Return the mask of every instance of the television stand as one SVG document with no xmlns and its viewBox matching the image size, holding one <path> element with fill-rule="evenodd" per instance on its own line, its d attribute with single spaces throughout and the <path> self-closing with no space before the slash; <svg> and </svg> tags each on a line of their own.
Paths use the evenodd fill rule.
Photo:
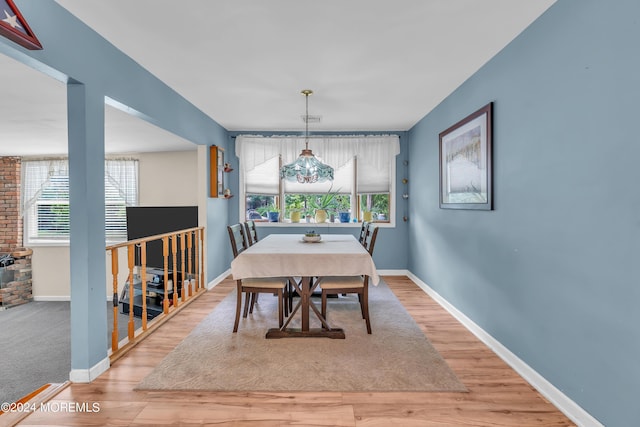
<svg viewBox="0 0 640 427">
<path fill-rule="evenodd" d="M 134 291 L 133 306 L 133 313 L 135 317 L 141 318 L 143 313 L 143 299 L 146 298 L 147 314 L 147 319 L 150 320 L 162 313 L 163 309 L 165 287 L 164 280 L 164 270 L 155 268 L 147 268 L 146 273 L 146 295 L 142 296 L 142 282 L 139 275 L 135 275 L 133 287 Z M 130 308 L 130 304 L 129 291 L 130 287 L 129 280 L 127 280 L 119 298 L 123 314 L 129 314 Z M 179 271 L 177 274 L 177 284 L 173 284 L 173 288 L 167 292 L 167 297 L 170 305 L 173 304 L 173 293 L 177 290 L 179 298 L 182 287 L 182 275 Z M 169 280 L 173 280 L 173 271 L 168 271 Z"/>
</svg>

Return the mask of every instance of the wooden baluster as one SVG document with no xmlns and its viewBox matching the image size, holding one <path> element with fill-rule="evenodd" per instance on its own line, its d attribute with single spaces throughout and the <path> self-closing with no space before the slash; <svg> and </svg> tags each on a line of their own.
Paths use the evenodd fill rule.
<svg viewBox="0 0 640 427">
<path fill-rule="evenodd" d="M 132 341 L 134 337 L 134 292 L 135 294 L 134 285 L 134 275 L 133 271 L 134 265 L 134 251 L 135 245 L 128 245 L 128 257 L 129 279 L 129 314 L 128 331 L 128 335 L 129 341 Z"/>
<path fill-rule="evenodd" d="M 180 233 L 180 243 L 181 265 L 181 273 L 182 289 L 181 296 L 183 303 L 186 299 L 187 293 L 188 282 L 186 282 L 185 267 L 185 233 Z"/>
<path fill-rule="evenodd" d="M 164 272 L 164 289 L 163 310 L 164 314 L 167 314 L 169 310 L 168 285 L 168 267 L 169 245 L 169 236 L 162 237 L 163 245 Z"/>
<path fill-rule="evenodd" d="M 202 289 L 206 289 L 204 273 L 204 245 L 205 231 L 204 227 L 196 227 L 187 231 L 170 233 L 161 237 L 137 240 L 115 245 L 106 247 L 107 252 L 111 254 L 112 260 L 113 322 L 113 329 L 111 335 L 111 345 L 114 355 L 122 350 L 119 346 L 119 341 L 122 337 L 118 331 L 119 319 L 119 304 L 128 301 L 119 299 L 119 248 L 127 248 L 128 277 L 124 289 L 128 290 L 129 316 L 127 327 L 127 335 L 130 342 L 136 340 L 135 323 L 134 319 L 139 313 L 137 309 L 141 309 L 141 335 L 149 332 L 149 324 L 148 318 L 150 309 L 147 297 L 148 290 L 153 290 L 149 285 L 147 267 L 147 242 L 162 240 L 164 272 L 164 297 L 162 301 L 162 310 L 164 315 L 169 314 L 171 304 L 177 309 L 180 304 L 187 301 Z M 139 246 L 140 266 L 135 264 Z M 181 262 L 178 266 L 178 251 L 180 251 Z M 170 274 L 169 266 L 173 264 L 173 274 Z M 136 274 L 138 268 L 142 269 L 138 278 Z M 137 279 L 141 281 L 140 287 L 136 283 Z M 138 302 L 141 293 L 142 302 Z M 173 239 L 170 246 L 169 239 Z M 178 234 L 180 239 L 178 244 Z"/>
<path fill-rule="evenodd" d="M 195 252 L 194 256 L 195 262 L 194 272 L 195 284 L 196 291 L 200 291 L 199 265 L 199 230 L 194 230 L 195 236 Z"/>
<path fill-rule="evenodd" d="M 147 291 L 146 268 L 146 241 L 143 241 L 140 246 L 141 252 L 141 274 L 142 296 L 142 329 L 145 330 L 147 329 Z"/>
<path fill-rule="evenodd" d="M 204 289 L 206 285 L 204 275 L 204 228 L 203 228 L 199 230 L 199 234 L 200 254 L 201 259 L 200 270 L 200 282 L 203 289 Z"/>
<path fill-rule="evenodd" d="M 188 295 L 190 298 L 193 294 L 192 283 L 191 279 L 192 277 L 192 251 L 193 241 L 192 237 L 193 233 L 192 231 L 187 234 L 187 245 L 188 263 L 187 261 L 188 270 L 189 286 Z"/>
<path fill-rule="evenodd" d="M 173 287 L 174 285 L 173 302 L 174 308 L 178 308 L 178 286 L 179 284 L 177 278 L 177 273 L 178 269 L 177 262 L 177 234 L 172 236 L 172 245 L 173 267 Z"/>
<path fill-rule="evenodd" d="M 112 265 L 113 289 L 113 315 L 112 346 L 112 352 L 117 351 L 118 347 L 118 281 L 118 249 L 116 248 L 111 249 Z"/>
</svg>

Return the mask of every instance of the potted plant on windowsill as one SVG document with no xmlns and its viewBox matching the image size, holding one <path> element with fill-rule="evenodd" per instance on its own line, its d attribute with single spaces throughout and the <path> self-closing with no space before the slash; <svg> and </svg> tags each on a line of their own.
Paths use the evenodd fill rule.
<svg viewBox="0 0 640 427">
<path fill-rule="evenodd" d="M 336 209 L 338 214 L 339 222 L 342 223 L 349 223 L 351 219 L 350 195 L 340 194 L 342 195 L 337 195 L 335 199 L 336 203 Z"/>
<path fill-rule="evenodd" d="M 337 191 L 333 192 L 329 191 L 328 192 L 310 201 L 310 205 L 315 211 L 315 223 L 325 223 L 328 217 L 328 211 L 336 207 L 336 199 Z"/>
<path fill-rule="evenodd" d="M 299 223 L 301 219 L 301 214 L 303 206 L 302 201 L 300 200 L 294 200 L 290 205 L 290 218 L 292 223 Z"/>
<path fill-rule="evenodd" d="M 373 217 L 380 221 L 384 221 L 388 220 L 388 215 L 387 215 L 389 207 L 388 201 L 388 197 L 380 197 L 376 199 L 373 209 L 378 215 Z"/>
<path fill-rule="evenodd" d="M 280 210 L 278 206 L 274 203 L 269 208 L 268 214 L 269 222 L 279 222 L 279 218 Z"/>
</svg>

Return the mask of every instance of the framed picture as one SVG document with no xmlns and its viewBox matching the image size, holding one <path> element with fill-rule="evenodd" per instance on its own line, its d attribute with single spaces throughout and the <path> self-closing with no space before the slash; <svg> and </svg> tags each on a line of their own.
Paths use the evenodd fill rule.
<svg viewBox="0 0 640 427">
<path fill-rule="evenodd" d="M 492 103 L 489 103 L 439 134 L 440 172 L 440 208 L 449 209 L 463 209 L 492 210 Z"/>
<path fill-rule="evenodd" d="M 224 149 L 216 146 L 210 146 L 210 197 L 215 198 L 224 198 Z"/>
<path fill-rule="evenodd" d="M 24 18 L 12 0 L 0 0 L 0 29 L 0 35 L 1 35 L 26 48 L 32 50 L 37 50 L 42 49 L 42 46 Z"/>
</svg>

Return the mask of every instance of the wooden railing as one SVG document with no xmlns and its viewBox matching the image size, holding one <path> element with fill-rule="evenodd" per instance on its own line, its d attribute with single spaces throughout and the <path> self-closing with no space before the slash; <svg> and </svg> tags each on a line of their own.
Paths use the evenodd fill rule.
<svg viewBox="0 0 640 427">
<path fill-rule="evenodd" d="M 198 227 L 124 242 L 106 247 L 106 251 L 111 254 L 111 266 L 113 297 L 113 322 L 111 338 L 111 357 L 112 361 L 121 356 L 126 350 L 134 345 L 191 301 L 205 291 L 204 267 L 204 227 Z M 161 245 L 163 266 L 147 266 L 147 247 L 149 243 L 158 241 Z M 122 303 L 123 311 L 128 303 L 127 340 L 121 340 L 118 329 L 119 308 Z M 127 274 L 123 293 L 119 285 L 119 258 L 121 249 L 126 250 Z M 148 292 L 151 287 L 160 292 L 160 297 L 154 292 L 156 300 L 161 300 L 160 310 L 156 307 L 155 312 L 150 314 L 148 300 Z M 134 317 L 140 317 L 141 327 L 136 330 Z M 154 267 L 154 277 L 149 277 L 149 267 Z M 120 301 L 120 293 L 127 295 Z"/>
</svg>

